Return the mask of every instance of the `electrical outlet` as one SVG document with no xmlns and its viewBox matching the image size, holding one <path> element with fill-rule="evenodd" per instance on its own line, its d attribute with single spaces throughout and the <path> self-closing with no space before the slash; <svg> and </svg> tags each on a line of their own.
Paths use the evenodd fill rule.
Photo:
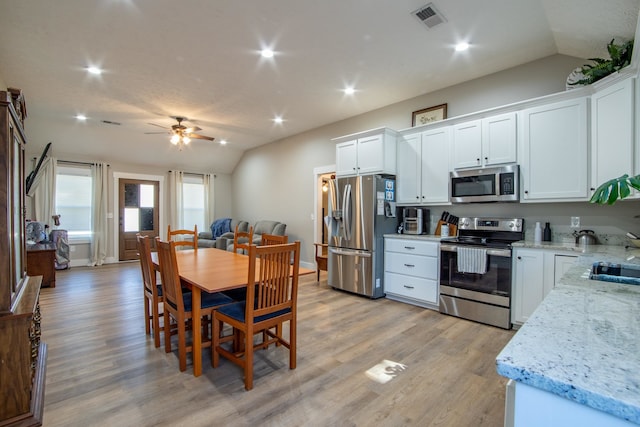
<svg viewBox="0 0 640 427">
<path fill-rule="evenodd" d="M 580 217 L 579 217 L 575 216 L 577 217 L 571 217 L 571 227 L 574 228 L 579 228 L 580 226 Z"/>
</svg>

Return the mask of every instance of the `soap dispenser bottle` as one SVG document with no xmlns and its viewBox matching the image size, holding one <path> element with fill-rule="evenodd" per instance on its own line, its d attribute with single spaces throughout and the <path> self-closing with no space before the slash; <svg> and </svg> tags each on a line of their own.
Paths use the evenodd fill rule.
<svg viewBox="0 0 640 427">
<path fill-rule="evenodd" d="M 536 222 L 534 233 L 534 243 L 537 244 L 541 243 L 542 239 L 542 230 L 540 222 Z"/>
<path fill-rule="evenodd" d="M 543 231 L 543 241 L 547 241 L 550 242 L 551 240 L 551 233 L 550 224 L 551 223 L 547 222 L 545 223 L 545 227 Z"/>
</svg>

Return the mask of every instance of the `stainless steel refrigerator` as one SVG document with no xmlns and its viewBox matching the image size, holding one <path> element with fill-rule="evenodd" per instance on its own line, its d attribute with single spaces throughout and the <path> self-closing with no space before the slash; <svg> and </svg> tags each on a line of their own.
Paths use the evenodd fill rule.
<svg viewBox="0 0 640 427">
<path fill-rule="evenodd" d="M 374 298 L 384 297 L 383 277 L 384 273 L 383 246 L 384 242 L 383 235 L 396 232 L 397 222 L 395 216 L 395 176 L 367 175 L 354 177 L 338 178 L 329 182 L 329 215 L 325 220 L 329 230 L 328 267 L 328 285 L 336 288 Z"/>
</svg>

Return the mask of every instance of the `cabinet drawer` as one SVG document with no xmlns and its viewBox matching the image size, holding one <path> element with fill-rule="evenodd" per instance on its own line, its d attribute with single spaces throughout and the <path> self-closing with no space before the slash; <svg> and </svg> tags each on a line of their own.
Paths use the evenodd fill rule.
<svg viewBox="0 0 640 427">
<path fill-rule="evenodd" d="M 439 252 L 439 243 L 437 242 L 421 241 L 417 240 L 389 239 L 385 239 L 385 251 L 397 252 L 401 253 L 430 256 L 437 257 Z"/>
<path fill-rule="evenodd" d="M 426 279 L 408 276 L 387 272 L 385 275 L 385 292 L 427 302 L 434 304 L 438 304 L 438 284 L 436 280 Z"/>
<path fill-rule="evenodd" d="M 438 276 L 438 259 L 435 257 L 429 257 L 414 255 L 409 255 L 391 252 L 386 252 L 385 257 L 385 271 L 390 272 L 430 279 L 437 280 Z"/>
</svg>

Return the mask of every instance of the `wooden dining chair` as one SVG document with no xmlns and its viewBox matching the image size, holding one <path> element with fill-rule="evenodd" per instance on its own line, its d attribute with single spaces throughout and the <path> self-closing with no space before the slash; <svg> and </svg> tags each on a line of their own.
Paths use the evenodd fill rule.
<svg viewBox="0 0 640 427">
<path fill-rule="evenodd" d="M 328 271 L 327 263 L 328 259 L 327 252 L 328 248 L 328 244 L 320 243 L 314 243 L 315 249 L 316 272 L 317 278 L 318 283 L 320 276 L 320 271 Z"/>
<path fill-rule="evenodd" d="M 242 254 L 247 254 L 249 247 L 252 243 L 253 237 L 253 227 L 250 225 L 247 232 L 239 231 L 239 225 L 236 225 L 235 232 L 234 231 L 233 250 L 234 252 Z"/>
<path fill-rule="evenodd" d="M 268 234 L 262 234 L 261 237 L 261 246 L 269 245 L 284 244 L 288 243 L 288 236 L 284 235 L 284 236 Z"/>
<path fill-rule="evenodd" d="M 289 349 L 289 369 L 296 369 L 296 334 L 298 282 L 300 255 L 300 241 L 283 245 L 261 246 L 251 245 L 249 249 L 249 262 L 247 294 L 247 300 L 223 306 L 214 311 L 212 357 L 212 367 L 218 367 L 220 354 L 244 369 L 245 390 L 253 389 L 253 356 L 256 349 L 264 348 L 273 342 L 278 342 Z M 233 347 L 228 349 L 222 347 L 220 333 L 225 323 L 234 328 Z M 281 334 L 274 334 L 269 329 L 285 321 L 290 321 L 288 342 Z M 271 340 L 254 345 L 254 335 L 266 330 Z M 239 344 L 236 340 L 243 340 Z M 292 265 L 290 259 L 294 260 Z"/>
<path fill-rule="evenodd" d="M 186 324 L 192 317 L 192 292 L 185 293 L 182 288 L 177 263 L 175 247 L 177 243 L 172 241 L 166 242 L 156 238 L 164 301 L 164 319 L 165 325 L 170 324 L 171 316 L 176 321 L 178 333 L 178 343 L 179 365 L 180 371 L 186 370 L 186 353 L 192 351 L 192 345 L 187 345 L 186 336 Z M 203 292 L 201 299 L 202 316 L 206 318 L 202 331 L 192 330 L 192 334 L 201 333 L 203 338 L 203 348 L 211 346 L 209 330 L 210 326 L 208 319 L 216 308 L 232 303 L 232 299 L 220 293 L 211 293 Z M 170 328 L 165 328 L 165 352 L 171 352 Z"/>
<path fill-rule="evenodd" d="M 157 276 L 156 271 L 153 267 L 151 257 L 151 244 L 149 237 L 136 234 L 136 241 L 141 267 L 144 296 L 144 305 L 145 327 L 146 334 L 150 335 L 153 330 L 154 342 L 156 348 L 160 347 L 160 332 L 164 329 L 160 325 L 160 320 L 159 305 L 164 302 L 161 284 L 157 280 Z"/>
<path fill-rule="evenodd" d="M 175 230 L 171 230 L 171 226 L 169 224 L 167 235 L 167 239 L 175 242 L 175 245 L 182 249 L 193 249 L 197 250 L 198 246 L 198 234 L 197 225 L 194 225 L 194 230 L 182 229 Z"/>
</svg>

